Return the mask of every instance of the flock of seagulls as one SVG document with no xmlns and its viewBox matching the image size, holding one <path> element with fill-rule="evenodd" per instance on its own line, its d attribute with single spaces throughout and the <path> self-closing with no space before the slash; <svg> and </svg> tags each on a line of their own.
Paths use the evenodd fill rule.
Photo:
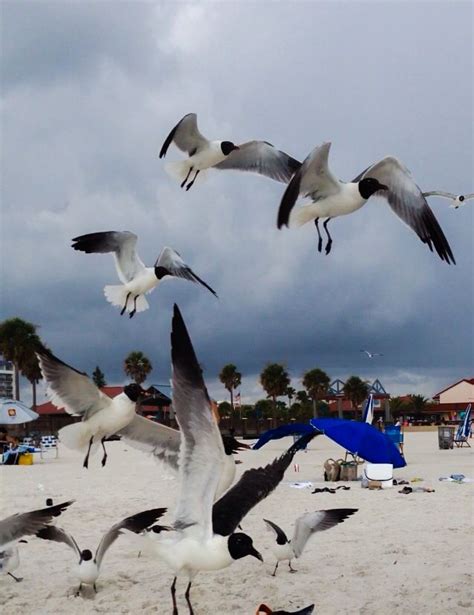
<svg viewBox="0 0 474 615">
<path fill-rule="evenodd" d="M 112 399 L 103 394 L 90 378 L 45 349 L 37 353 L 51 402 L 81 420 L 59 430 L 60 441 L 66 446 L 83 453 L 83 466 L 88 469 L 90 455 L 102 447 L 102 467 L 108 462 L 105 443 L 110 436 L 118 435 L 129 444 L 151 455 L 179 477 L 179 486 L 175 511 L 166 526 L 155 523 L 167 513 L 167 502 L 159 502 L 160 507 L 135 514 L 116 523 L 103 536 L 95 552 L 80 548 L 73 535 L 51 522 L 71 505 L 71 501 L 44 509 L 11 516 L 0 522 L 0 571 L 19 581 L 12 573 L 19 566 L 18 543 L 27 535 L 67 545 L 74 551 L 79 583 L 78 596 L 84 585 L 96 586 L 106 553 L 122 533 L 136 534 L 142 548 L 165 563 L 172 577 L 170 589 L 173 615 L 177 615 L 176 584 L 179 576 L 186 580 L 185 597 L 190 615 L 194 613 L 191 601 L 191 588 L 197 573 L 225 568 L 246 557 L 264 561 L 250 536 L 242 530 L 242 523 L 249 512 L 276 489 L 297 452 L 305 447 L 318 432 L 304 435 L 279 457 L 263 467 L 249 469 L 236 481 L 236 453 L 247 447 L 230 436 L 220 434 L 200 366 L 179 308 L 174 305 L 171 330 L 171 355 L 174 411 L 180 430 L 173 429 L 140 416 L 136 410 L 148 395 L 140 385 L 133 383 Z M 301 225 L 313 221 L 318 235 L 318 252 L 323 250 L 320 219 L 326 235 L 325 253 L 330 254 L 333 241 L 327 225 L 334 218 L 358 211 L 372 195 L 384 198 L 397 216 L 410 227 L 426 245 L 448 264 L 455 262 L 451 248 L 426 199 L 432 195 L 450 199 L 457 208 L 474 195 L 456 195 L 442 191 L 422 192 L 405 166 L 396 158 L 388 156 L 370 166 L 351 182 L 338 180 L 329 169 L 328 160 L 331 143 L 325 143 L 315 148 L 302 163 L 265 141 L 251 141 L 237 145 L 230 141 L 207 139 L 198 129 L 196 113 L 189 113 L 180 120 L 165 139 L 159 157 L 164 159 L 172 143 L 188 157 L 169 163 L 164 167 L 188 191 L 207 170 L 237 170 L 256 173 L 286 185 L 277 214 L 277 227 Z M 153 266 L 145 266 L 136 250 L 137 236 L 129 231 L 104 231 L 78 236 L 72 240 L 72 249 L 89 254 L 112 253 L 121 285 L 104 286 L 106 300 L 131 317 L 149 308 L 146 296 L 167 277 L 181 278 L 199 284 L 217 297 L 216 292 L 198 276 L 173 248 L 164 247 Z M 335 527 L 356 513 L 354 507 L 307 512 L 297 517 L 291 540 L 274 521 L 264 519 L 267 528 L 274 533 L 273 554 L 276 560 L 274 576 L 281 561 L 288 561 L 289 571 L 294 572 L 291 562 L 301 556 L 308 541 L 315 533 Z M 255 615 L 282 615 L 288 611 L 275 611 L 261 603 Z M 311 198 L 308 204 L 294 207 L 301 196 Z M 305 615 L 313 612 L 314 604 L 296 612 Z M 369 358 L 382 355 L 361 349 Z"/>
</svg>

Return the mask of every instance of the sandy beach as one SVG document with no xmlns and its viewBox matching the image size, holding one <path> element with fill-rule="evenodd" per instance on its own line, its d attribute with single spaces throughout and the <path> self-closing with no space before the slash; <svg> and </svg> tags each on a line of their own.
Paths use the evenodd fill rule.
<svg viewBox="0 0 474 615">
<path fill-rule="evenodd" d="M 307 452 L 297 453 L 298 473 L 291 466 L 277 490 L 247 515 L 243 525 L 266 560 L 264 564 L 248 557 L 219 572 L 198 574 L 191 595 L 196 615 L 224 614 L 253 615 L 259 602 L 291 610 L 315 602 L 317 614 L 365 614 L 400 613 L 435 614 L 472 612 L 473 497 L 474 485 L 438 481 L 439 477 L 459 472 L 474 478 L 474 449 L 438 450 L 437 432 L 407 433 L 405 450 L 409 466 L 394 472 L 397 479 L 423 478 L 412 486 L 433 486 L 435 493 L 399 494 L 401 487 L 379 491 L 362 490 L 359 483 L 345 483 L 352 489 L 320 494 L 290 486 L 295 481 L 311 481 L 314 487 L 323 487 L 322 464 L 327 457 L 340 457 L 343 451 L 324 437 L 315 438 Z M 43 507 L 46 497 L 52 497 L 55 503 L 73 498 L 77 501 L 57 522 L 75 537 L 80 547 L 95 549 L 103 533 L 119 519 L 148 508 L 166 506 L 170 509 L 162 522 L 170 522 L 178 483 L 150 458 L 120 441 L 108 444 L 109 456 L 107 467 L 100 468 L 100 455 L 93 456 L 89 471 L 83 470 L 81 456 L 61 447 L 59 459 L 37 459 L 33 466 L 1 467 L 1 516 Z M 98 595 L 86 591 L 83 598 L 73 597 L 77 585 L 73 572 L 75 564 L 73 552 L 67 546 L 31 538 L 21 549 L 21 566 L 15 573 L 25 579 L 17 584 L 10 577 L 0 576 L 1 605 L 11 613 L 54 614 L 120 613 L 171 614 L 170 587 L 172 576 L 161 562 L 144 555 L 138 560 L 135 537 L 123 536 L 109 549 L 98 585 Z M 348 507 L 360 509 L 353 517 L 333 529 L 313 536 L 301 558 L 292 562 L 298 573 L 290 574 L 284 561 L 274 579 L 271 574 L 275 562 L 268 548 L 273 536 L 264 529 L 263 517 L 270 519 L 290 534 L 295 518 L 306 511 Z M 241 453 L 238 475 L 247 468 L 269 462 L 291 444 L 290 438 L 270 443 L 261 450 Z M 180 613 L 188 613 L 183 597 L 185 579 L 178 581 Z"/>
</svg>

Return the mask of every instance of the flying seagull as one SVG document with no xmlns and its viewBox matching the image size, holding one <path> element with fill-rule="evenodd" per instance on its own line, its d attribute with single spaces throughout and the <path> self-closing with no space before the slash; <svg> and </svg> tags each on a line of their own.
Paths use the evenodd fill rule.
<svg viewBox="0 0 474 615">
<path fill-rule="evenodd" d="M 324 226 L 327 236 L 325 251 L 328 255 L 332 245 L 332 239 L 327 227 L 330 220 L 339 216 L 350 214 L 361 208 L 373 194 L 387 199 L 394 213 L 413 229 L 423 243 L 427 244 L 430 250 L 434 248 L 442 260 L 456 264 L 448 242 L 432 211 L 418 186 L 414 182 L 408 169 L 396 158 L 389 156 L 370 166 L 351 182 L 342 182 L 333 175 L 328 166 L 328 157 L 331 143 L 327 142 L 315 148 L 305 160 L 288 185 L 280 203 L 277 222 L 278 227 L 289 226 L 291 213 L 300 193 L 311 198 L 311 203 L 302 206 L 293 212 L 291 224 L 302 225 L 313 220 L 318 234 L 318 252 L 322 251 L 322 239 L 318 225 L 320 218 L 325 218 Z"/>
<path fill-rule="evenodd" d="M 18 513 L 10 516 L 0 521 L 0 573 L 7 574 L 12 577 L 15 581 L 19 582 L 23 579 L 12 574 L 18 567 L 20 563 L 18 547 L 17 543 L 26 543 L 27 541 L 21 538 L 26 535 L 35 535 L 37 531 L 48 526 L 48 524 L 52 522 L 53 518 L 58 516 L 68 508 L 74 501 L 68 501 L 63 503 L 43 509 L 36 510 L 25 513 Z"/>
<path fill-rule="evenodd" d="M 48 385 L 47 393 L 51 401 L 56 407 L 65 409 L 70 415 L 83 417 L 81 421 L 66 426 L 59 430 L 59 440 L 67 447 L 76 450 L 86 450 L 83 466 L 87 469 L 91 448 L 100 441 L 103 451 L 102 466 L 106 464 L 107 454 L 104 443 L 107 438 L 121 430 L 135 418 L 136 403 L 147 395 L 140 385 L 133 383 L 125 386 L 123 392 L 112 399 L 103 393 L 86 374 L 79 371 L 63 362 L 52 354 L 44 351 L 37 354 L 43 376 Z"/>
<path fill-rule="evenodd" d="M 457 195 L 453 193 L 442 191 L 431 191 L 427 192 L 424 192 L 423 195 L 425 197 L 437 196 L 451 200 L 450 208 L 458 209 L 460 207 L 465 205 L 467 200 L 474 199 L 474 193 L 463 195 L 461 194 Z"/>
<path fill-rule="evenodd" d="M 200 172 L 210 168 L 222 170 L 236 170 L 253 172 L 284 183 L 288 182 L 301 163 L 285 153 L 277 149 L 271 144 L 265 141 L 250 141 L 237 146 L 232 141 L 209 141 L 200 132 L 197 125 L 197 116 L 194 112 L 184 116 L 172 130 L 166 139 L 161 149 L 159 157 L 164 158 L 171 143 L 175 144 L 180 150 L 187 153 L 189 157 L 187 160 L 174 162 L 165 166 L 166 170 L 180 180 L 182 189 L 186 184 L 186 191 L 191 188 Z M 192 179 L 188 181 L 194 172 Z"/>
<path fill-rule="evenodd" d="M 124 530 L 130 531 L 138 534 L 152 526 L 156 532 L 170 529 L 165 526 L 153 525 L 167 510 L 166 508 L 158 508 L 149 510 L 130 516 L 115 524 L 104 534 L 98 546 L 94 556 L 89 549 L 81 550 L 73 536 L 61 528 L 54 526 L 48 526 L 41 529 L 36 533 L 37 537 L 47 540 L 64 543 L 73 549 L 78 560 L 77 574 L 81 582 L 75 596 L 80 594 L 83 584 L 92 585 L 97 594 L 96 582 L 99 576 L 102 562 L 106 552 Z"/>
<path fill-rule="evenodd" d="M 235 532 L 244 516 L 259 502 L 272 492 L 281 480 L 295 453 L 311 439 L 313 435 L 302 438 L 280 457 L 265 467 L 246 471 L 239 481 L 213 505 L 220 474 L 215 470 L 222 465 L 225 454 L 223 442 L 211 410 L 210 401 L 199 364 L 179 309 L 175 304 L 172 326 L 171 347 L 173 374 L 173 405 L 181 431 L 180 462 L 180 488 L 173 526 L 175 531 L 157 537 L 149 535 L 142 540 L 151 540 L 147 546 L 176 573 L 171 588 L 174 615 L 178 613 L 175 594 L 177 575 L 182 574 L 187 575 L 188 583 L 185 595 L 189 610 L 193 613 L 190 597 L 191 582 L 199 571 L 220 569 L 229 566 L 233 561 L 250 555 L 263 561 L 261 554 L 254 548 L 252 538 L 241 532 Z"/>
<path fill-rule="evenodd" d="M 215 291 L 193 272 L 176 251 L 169 247 L 164 247 L 161 252 L 153 267 L 146 267 L 136 252 L 137 235 L 129 231 L 108 231 L 87 234 L 73 238 L 73 249 L 87 253 L 114 253 L 117 274 L 123 284 L 105 286 L 104 291 L 105 297 L 112 305 L 121 307 L 121 315 L 128 311 L 131 319 L 137 312 L 145 311 L 149 306 L 144 294 L 151 292 L 161 281 L 169 276 L 188 280 L 202 285 L 217 297 Z"/>
<path fill-rule="evenodd" d="M 277 525 L 271 521 L 264 519 L 268 529 L 275 533 L 275 541 L 271 550 L 277 561 L 272 576 L 275 576 L 280 561 L 288 560 L 290 572 L 296 572 L 291 565 L 291 560 L 300 557 L 310 536 L 316 532 L 326 530 L 331 528 L 342 522 L 359 509 L 347 508 L 349 509 L 334 509 L 317 511 L 304 514 L 296 520 L 292 538 L 289 540 L 283 530 Z"/>
<path fill-rule="evenodd" d="M 314 610 L 314 604 L 304 608 L 297 611 L 291 611 L 281 610 L 275 611 L 273 610 L 265 604 L 262 603 L 257 609 L 256 615 L 310 615 Z"/>
<path fill-rule="evenodd" d="M 363 349 L 361 349 L 360 352 L 365 353 L 368 357 L 370 359 L 374 358 L 376 356 L 384 356 L 383 353 L 373 353 L 367 350 Z"/>
</svg>

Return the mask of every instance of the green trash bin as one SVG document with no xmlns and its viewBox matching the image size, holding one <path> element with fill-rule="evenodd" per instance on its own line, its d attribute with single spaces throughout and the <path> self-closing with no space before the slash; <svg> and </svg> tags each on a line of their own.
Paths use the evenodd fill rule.
<svg viewBox="0 0 474 615">
<path fill-rule="evenodd" d="M 438 437 L 439 449 L 453 449 L 454 444 L 455 426 L 438 426 Z"/>
</svg>

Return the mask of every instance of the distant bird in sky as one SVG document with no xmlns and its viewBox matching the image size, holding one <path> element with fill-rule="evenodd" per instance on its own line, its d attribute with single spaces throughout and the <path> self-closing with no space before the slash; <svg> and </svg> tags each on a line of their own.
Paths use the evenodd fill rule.
<svg viewBox="0 0 474 615">
<path fill-rule="evenodd" d="M 78 560 L 78 567 L 76 571 L 80 584 L 75 596 L 80 594 L 83 584 L 92 585 L 96 593 L 97 591 L 96 584 L 104 556 L 110 547 L 124 530 L 136 533 L 142 532 L 151 526 L 166 512 L 167 508 L 159 508 L 149 510 L 130 516 L 115 524 L 104 534 L 98 546 L 94 556 L 89 549 L 81 550 L 73 536 L 57 526 L 48 526 L 41 529 L 35 535 L 42 539 L 66 544 L 74 551 Z M 171 529 L 164 526 L 153 526 L 155 531 Z"/>
<path fill-rule="evenodd" d="M 396 215 L 414 230 L 423 243 L 427 244 L 430 250 L 434 248 L 442 260 L 455 264 L 455 260 L 448 242 L 434 215 L 420 189 L 414 182 L 408 169 L 396 158 L 389 156 L 370 166 L 351 182 L 342 182 L 333 175 L 328 166 L 328 159 L 331 143 L 328 142 L 316 147 L 305 160 L 288 185 L 282 198 L 279 209 L 277 223 L 278 228 L 290 225 L 290 214 L 300 194 L 311 198 L 312 202 L 296 209 L 291 217 L 291 224 L 302 225 L 313 220 L 318 234 L 318 252 L 322 251 L 322 239 L 318 224 L 321 217 L 326 219 L 323 225 L 327 235 L 326 254 L 331 251 L 332 239 L 327 227 L 330 220 L 339 216 L 350 214 L 361 208 L 373 194 L 385 198 Z"/>
<path fill-rule="evenodd" d="M 171 143 L 175 144 L 180 150 L 187 153 L 189 157 L 187 160 L 174 162 L 165 166 L 166 170 L 181 181 L 182 189 L 186 184 L 186 191 L 191 188 L 200 172 L 210 168 L 222 170 L 236 170 L 253 172 L 281 182 L 287 183 L 295 171 L 300 167 L 301 163 L 285 153 L 277 149 L 271 144 L 265 141 L 250 141 L 237 146 L 232 141 L 210 141 L 201 134 L 197 125 L 197 116 L 194 112 L 184 116 L 172 130 L 166 139 L 161 149 L 159 157 L 164 158 Z"/>
<path fill-rule="evenodd" d="M 262 604 L 258 607 L 255 615 L 311 615 L 314 610 L 314 604 L 299 610 L 295 611 L 278 610 L 276 611 L 273 610 L 265 604 Z"/>
<path fill-rule="evenodd" d="M 68 501 L 57 505 L 24 513 L 18 513 L 10 516 L 0 521 L 0 574 L 7 574 L 12 577 L 15 581 L 19 582 L 23 579 L 12 574 L 19 566 L 20 562 L 19 553 L 17 543 L 28 543 L 21 538 L 26 535 L 35 535 L 37 531 L 48 526 L 48 524 L 52 522 L 53 518 L 58 516 L 68 508 L 74 501 Z"/>
<path fill-rule="evenodd" d="M 371 352 L 367 350 L 363 349 L 361 349 L 360 352 L 364 353 L 369 357 L 367 358 L 371 359 L 377 356 L 384 356 L 383 353 L 379 353 Z"/>
<path fill-rule="evenodd" d="M 133 383 L 125 386 L 123 392 L 112 399 L 103 393 L 87 375 L 66 364 L 52 354 L 43 351 L 37 354 L 43 376 L 48 385 L 47 393 L 52 403 L 59 408 L 63 407 L 70 415 L 83 417 L 81 421 L 67 425 L 59 430 L 59 439 L 66 447 L 76 450 L 87 450 L 83 465 L 87 469 L 91 448 L 100 441 L 103 451 L 102 466 L 106 464 L 107 454 L 104 443 L 106 438 L 118 432 L 131 422 L 135 415 L 136 403 L 147 395 L 140 385 Z"/>
<path fill-rule="evenodd" d="M 425 197 L 437 196 L 443 198 L 445 198 L 452 201 L 449 207 L 452 208 L 457 209 L 460 207 L 465 205 L 467 200 L 474 199 L 474 193 L 464 195 L 460 194 L 457 195 L 453 193 L 442 191 L 430 191 L 428 192 L 424 192 L 423 195 Z"/>
<path fill-rule="evenodd" d="M 359 509 L 347 508 L 345 509 L 334 509 L 317 511 L 304 514 L 297 518 L 291 540 L 288 539 L 285 533 L 281 528 L 271 521 L 264 519 L 268 529 L 275 534 L 275 541 L 271 549 L 277 561 L 272 576 L 275 576 L 280 562 L 288 560 L 290 572 L 295 572 L 291 565 L 292 559 L 300 557 L 309 538 L 316 532 L 330 529 L 343 521 Z"/>
<path fill-rule="evenodd" d="M 153 267 L 146 267 L 136 252 L 137 235 L 128 231 L 107 231 L 82 235 L 73 239 L 73 249 L 87 253 L 114 253 L 116 269 L 122 285 L 105 286 L 104 291 L 107 300 L 115 306 L 121 307 L 121 316 L 127 310 L 131 319 L 138 312 L 146 311 L 149 305 L 144 295 L 150 292 L 164 279 L 169 276 L 188 280 L 202 285 L 217 297 L 215 291 L 200 278 L 194 272 L 183 260 L 177 252 L 169 247 L 163 248 Z"/>
</svg>

